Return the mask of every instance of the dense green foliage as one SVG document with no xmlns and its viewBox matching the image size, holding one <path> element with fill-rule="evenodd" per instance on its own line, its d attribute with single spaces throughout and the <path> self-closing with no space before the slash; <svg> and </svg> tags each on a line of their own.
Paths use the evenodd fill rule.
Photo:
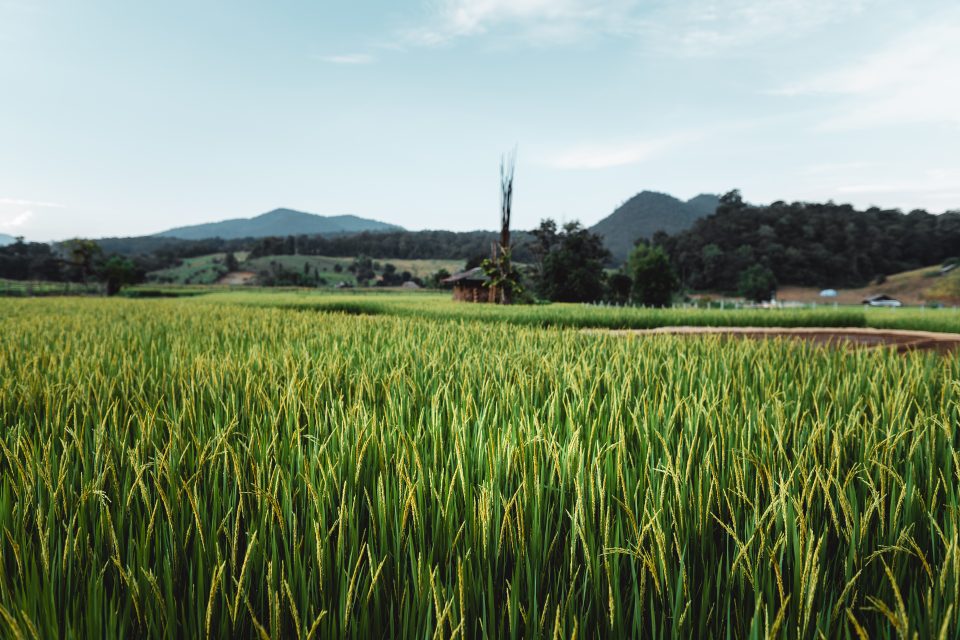
<svg viewBox="0 0 960 640">
<path fill-rule="evenodd" d="M 687 231 L 658 240 L 669 252 L 684 283 L 695 290 L 736 291 L 743 271 L 757 264 L 770 268 L 778 283 L 822 287 L 862 286 L 877 277 L 936 264 L 956 256 L 960 248 L 960 211 L 935 215 L 919 210 L 904 214 L 899 211 L 873 208 L 859 212 L 849 205 L 776 202 L 768 206 L 749 205 L 741 199 L 738 191 L 724 195 L 715 214 L 699 220 Z"/>
<path fill-rule="evenodd" d="M 754 264 L 741 272 L 738 284 L 738 293 L 748 300 L 755 302 L 764 302 L 774 299 L 777 286 L 776 278 L 771 269 L 761 264 Z"/>
<path fill-rule="evenodd" d="M 595 302 L 604 295 L 606 276 L 604 265 L 610 256 L 599 236 L 582 227 L 578 222 L 569 222 L 559 229 L 553 220 L 547 219 L 533 233 L 534 239 L 529 248 L 535 259 L 531 275 L 535 283 L 536 292 L 542 299 L 563 302 Z"/>
<path fill-rule="evenodd" d="M 14 242 L 0 248 L 0 278 L 13 280 L 73 283 L 84 283 L 101 282 L 109 296 L 117 293 L 122 286 L 142 281 L 146 273 L 143 266 L 123 256 L 105 254 L 98 244 L 90 240 L 76 239 L 53 245 L 44 243 L 26 242 L 21 238 L 16 238 Z"/>
<path fill-rule="evenodd" d="M 219 253 L 247 251 L 256 242 L 253 238 L 228 240 L 217 238 L 201 240 L 186 240 L 175 238 L 152 236 L 103 238 L 95 240 L 107 254 L 114 253 L 140 259 L 149 259 L 153 265 L 150 271 L 169 267 L 186 258 L 192 258 Z"/>
<path fill-rule="evenodd" d="M 627 266 L 627 270 L 632 281 L 632 301 L 646 306 L 663 307 L 670 305 L 679 283 L 674 273 L 668 257 L 662 248 L 641 243 L 636 246 L 630 255 Z"/>
<path fill-rule="evenodd" d="M 700 195 L 686 202 L 666 194 L 648 191 L 643 191 L 626 201 L 611 214 L 590 228 L 592 232 L 600 235 L 606 247 L 611 253 L 613 263 L 619 265 L 626 261 L 636 242 L 640 240 L 650 240 L 658 232 L 675 234 L 690 228 L 696 220 L 715 212 L 718 202 L 717 196 L 705 194 Z"/>
<path fill-rule="evenodd" d="M 69 279 L 62 256 L 54 252 L 51 246 L 45 243 L 25 242 L 19 237 L 15 242 L 0 247 L 0 278 L 15 280 L 65 281 Z"/>
<path fill-rule="evenodd" d="M 857 637 L 942 637 L 955 631 L 960 605 L 960 449 L 960 360 L 925 354 L 837 351 L 784 342 L 742 343 L 660 337 L 640 340 L 472 322 L 438 324 L 424 319 L 309 314 L 194 301 L 26 300 L 0 306 L 0 420 L 6 427 L 0 435 L 0 629 L 14 637 L 545 637 Z"/>
</svg>

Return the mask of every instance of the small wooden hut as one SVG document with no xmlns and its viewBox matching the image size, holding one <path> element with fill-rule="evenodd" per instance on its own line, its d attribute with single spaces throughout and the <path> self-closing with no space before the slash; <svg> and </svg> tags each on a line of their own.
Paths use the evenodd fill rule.
<svg viewBox="0 0 960 640">
<path fill-rule="evenodd" d="M 498 300 L 496 287 L 486 286 L 490 279 L 479 266 L 478 267 L 454 274 L 444 279 L 442 283 L 453 286 L 453 299 L 457 301 L 485 303 L 494 303 Z"/>
</svg>

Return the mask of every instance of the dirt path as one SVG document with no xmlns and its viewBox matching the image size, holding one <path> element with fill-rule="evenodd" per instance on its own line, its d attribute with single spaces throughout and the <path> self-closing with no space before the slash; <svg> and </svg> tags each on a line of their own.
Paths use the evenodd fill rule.
<svg viewBox="0 0 960 640">
<path fill-rule="evenodd" d="M 618 335 L 635 335 L 639 336 L 664 334 L 681 336 L 718 335 L 732 338 L 753 339 L 791 338 L 823 345 L 872 348 L 881 347 L 893 347 L 900 353 L 916 350 L 930 350 L 942 353 L 950 353 L 960 350 L 960 334 L 864 328 L 800 328 L 728 327 L 700 327 L 678 326 L 644 330 L 615 330 L 602 332 Z"/>
<path fill-rule="evenodd" d="M 220 278 L 216 284 L 235 285 L 243 285 L 250 284 L 256 276 L 255 272 L 245 271 L 240 271 L 236 272 L 230 272 Z"/>
</svg>

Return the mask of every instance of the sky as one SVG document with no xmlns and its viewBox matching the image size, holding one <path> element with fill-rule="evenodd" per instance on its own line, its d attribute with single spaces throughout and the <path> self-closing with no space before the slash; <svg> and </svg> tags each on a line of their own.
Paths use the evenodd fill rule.
<svg viewBox="0 0 960 640">
<path fill-rule="evenodd" d="M 501 155 L 517 148 L 514 228 L 533 228 L 543 218 L 594 224 L 640 190 L 655 190 L 685 198 L 739 188 L 747 201 L 827 201 L 937 212 L 960 208 L 960 6 L 955 0 L 307 0 L 248 1 L 0 0 L 0 233 L 37 240 L 150 234 L 175 226 L 256 215 L 281 206 L 327 215 L 354 214 L 417 229 L 490 229 L 498 224 L 498 174 Z"/>
</svg>

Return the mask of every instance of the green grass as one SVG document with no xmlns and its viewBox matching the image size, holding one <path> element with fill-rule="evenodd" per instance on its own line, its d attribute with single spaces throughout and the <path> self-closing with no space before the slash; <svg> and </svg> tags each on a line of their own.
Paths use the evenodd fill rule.
<svg viewBox="0 0 960 640">
<path fill-rule="evenodd" d="M 724 342 L 714 337 L 627 339 L 487 321 L 442 322 L 403 314 L 372 316 L 299 312 L 274 305 L 227 304 L 214 295 L 184 300 L 14 300 L 0 307 L 0 626 L 7 637 L 682 637 L 881 637 L 953 637 L 960 612 L 960 442 L 960 359 L 929 354 L 831 350 L 786 341 Z M 377 304 L 414 305 L 413 298 L 398 295 Z"/>
<path fill-rule="evenodd" d="M 347 313 L 357 315 L 383 315 L 457 321 L 478 321 L 540 327 L 643 329 L 665 326 L 862 327 L 921 330 L 960 333 L 960 310 L 950 308 L 938 309 L 911 308 L 889 309 L 865 309 L 860 306 L 768 309 L 648 309 L 632 307 L 610 307 L 574 304 L 519 305 L 508 307 L 453 302 L 448 293 L 421 292 L 413 293 L 390 293 L 358 290 L 349 292 L 319 292 L 308 290 L 263 290 L 211 294 L 206 300 L 219 303 Z"/>
<path fill-rule="evenodd" d="M 939 332 L 960 333 L 960 310 L 953 308 L 931 309 L 921 308 L 876 309 L 865 309 L 865 314 L 867 326 L 878 328 L 932 331 Z"/>
<path fill-rule="evenodd" d="M 156 283 L 180 285 L 188 284 L 199 285 L 215 283 L 228 272 L 224 264 L 226 253 L 218 253 L 192 258 L 184 259 L 180 265 L 166 269 L 151 272 L 148 276 L 151 281 Z"/>
<path fill-rule="evenodd" d="M 214 291 L 220 291 L 229 290 L 234 287 L 223 285 L 186 285 L 164 284 L 140 284 L 125 287 L 120 291 L 119 295 L 126 298 L 181 298 L 207 295 Z"/>
<path fill-rule="evenodd" d="M 77 295 L 99 295 L 103 293 L 103 286 L 99 283 L 91 283 L 87 284 L 79 283 L 43 281 L 30 281 L 10 280 L 0 278 L 0 297 L 21 297 L 44 296 Z"/>
<path fill-rule="evenodd" d="M 479 321 L 493 323 L 506 323 L 535 327 L 626 328 L 640 329 L 671 325 L 728 326 L 865 326 L 866 318 L 860 308 L 776 309 L 650 309 L 627 307 L 607 307 L 576 304 L 516 305 L 511 307 L 453 302 L 448 293 L 397 293 L 386 295 L 363 291 L 336 293 L 301 290 L 282 292 L 260 291 L 256 292 L 216 293 L 206 297 L 207 301 L 218 303 L 346 313 L 357 315 L 381 315 L 459 321 Z"/>
</svg>

